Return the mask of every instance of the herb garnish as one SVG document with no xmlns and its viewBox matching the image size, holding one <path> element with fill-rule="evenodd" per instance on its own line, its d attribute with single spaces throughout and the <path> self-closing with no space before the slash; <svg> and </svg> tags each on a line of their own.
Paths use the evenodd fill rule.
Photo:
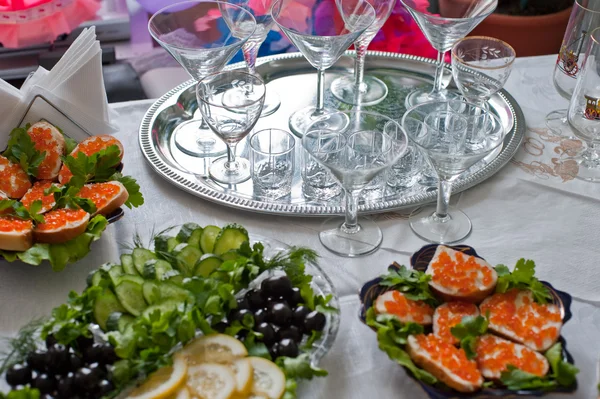
<svg viewBox="0 0 600 399">
<path fill-rule="evenodd" d="M 405 266 L 394 263 L 397 268 L 389 267 L 387 275 L 383 276 L 378 285 L 386 287 L 402 292 L 406 298 L 414 301 L 421 300 L 434 307 L 436 307 L 439 303 L 438 299 L 434 296 L 429 287 L 429 283 L 432 277 L 419 270 L 409 269 Z"/>
<path fill-rule="evenodd" d="M 535 277 L 535 262 L 532 260 L 526 260 L 522 258 L 517 261 L 515 268 L 511 273 L 506 265 L 497 265 L 495 269 L 498 275 L 498 281 L 496 287 L 496 292 L 503 293 L 513 288 L 531 290 L 535 302 L 542 304 L 546 304 L 552 299 L 551 295 L 547 287 Z"/>
<path fill-rule="evenodd" d="M 24 220 L 30 220 L 36 223 L 44 223 L 44 217 L 39 213 L 42 208 L 42 201 L 38 200 L 34 201 L 28 209 L 21 202 L 14 200 L 0 200 L 0 212 L 4 211 L 9 210 L 8 215 Z"/>
<path fill-rule="evenodd" d="M 13 162 L 19 164 L 26 173 L 31 176 L 37 176 L 39 167 L 45 158 L 47 152 L 41 152 L 35 149 L 35 144 L 27 132 L 31 125 L 27 124 L 25 128 L 16 128 L 11 131 L 7 149 L 2 155 L 4 156 Z"/>
<path fill-rule="evenodd" d="M 478 337 L 486 333 L 489 325 L 489 311 L 486 317 L 480 316 L 465 316 L 460 323 L 451 328 L 452 335 L 460 340 L 460 346 L 465 352 L 468 359 L 473 359 L 476 355 L 477 337 Z"/>
</svg>

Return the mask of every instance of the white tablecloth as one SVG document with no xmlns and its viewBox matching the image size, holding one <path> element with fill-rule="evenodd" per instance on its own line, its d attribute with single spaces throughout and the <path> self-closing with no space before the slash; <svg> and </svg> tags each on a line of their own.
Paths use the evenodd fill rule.
<svg viewBox="0 0 600 399">
<path fill-rule="evenodd" d="M 23 265 L 0 263 L 0 335 L 13 335 L 21 325 L 38 316 L 47 315 L 53 307 L 65 301 L 69 290 L 83 290 L 87 273 L 103 262 L 117 260 L 121 246 L 131 241 L 132 234 L 137 231 L 147 238 L 152 230 L 191 221 L 201 224 L 223 225 L 230 222 L 241 223 L 253 233 L 273 237 L 290 244 L 311 246 L 322 254 L 321 264 L 331 277 L 342 299 L 342 321 L 336 343 L 321 365 L 330 371 L 330 377 L 301 384 L 301 398 L 425 398 L 423 391 L 378 349 L 375 335 L 358 321 L 358 290 L 364 282 L 384 272 L 391 262 L 407 263 L 410 254 L 425 244 L 409 230 L 404 212 L 375 216 L 385 234 L 382 249 L 367 257 L 354 259 L 340 258 L 327 252 L 318 242 L 319 219 L 267 216 L 234 210 L 205 201 L 177 189 L 156 175 L 145 162 L 138 146 L 137 129 L 150 101 L 114 104 L 121 130 L 117 135 L 126 148 L 125 171 L 139 181 L 147 202 L 141 209 L 127 210 L 124 219 L 108 228 L 101 241 L 96 242 L 89 257 L 61 273 L 53 273 L 47 265 L 35 268 Z M 518 59 L 506 88 L 517 100 L 526 115 L 528 130 L 524 145 L 513 161 L 495 176 L 452 199 L 473 219 L 473 234 L 465 241 L 492 263 L 512 265 L 521 257 L 535 259 L 540 276 L 577 298 L 572 304 L 573 318 L 562 330 L 580 371 L 577 399 L 592 399 L 596 393 L 596 366 L 600 353 L 600 310 L 600 269 L 596 268 L 600 253 L 600 186 L 571 179 L 565 171 L 571 166 L 564 161 L 570 149 L 582 143 L 552 137 L 542 123 L 545 113 L 568 105 L 554 90 L 551 79 L 555 56 Z"/>
</svg>

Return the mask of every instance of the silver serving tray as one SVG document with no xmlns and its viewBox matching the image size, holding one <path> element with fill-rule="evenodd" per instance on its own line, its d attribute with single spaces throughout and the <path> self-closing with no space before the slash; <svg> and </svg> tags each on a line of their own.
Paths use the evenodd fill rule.
<svg viewBox="0 0 600 399">
<path fill-rule="evenodd" d="M 211 180 L 207 175 L 208 166 L 212 163 L 212 158 L 195 158 L 182 153 L 172 141 L 172 132 L 179 123 L 189 120 L 197 110 L 194 81 L 190 80 L 169 91 L 154 103 L 146 113 L 139 130 L 139 141 L 143 154 L 154 170 L 162 177 L 177 187 L 204 199 L 235 208 L 261 213 L 295 216 L 319 216 L 340 215 L 344 214 L 344 197 L 340 195 L 325 202 L 309 200 L 302 194 L 301 161 L 301 142 L 296 140 L 296 166 L 291 195 L 277 200 L 270 200 L 254 195 L 252 180 L 236 185 L 222 185 Z M 254 131 L 266 128 L 278 128 L 288 130 L 288 117 L 296 110 L 316 102 L 316 71 L 300 53 L 289 53 L 259 58 L 257 70 L 268 84 L 268 89 L 278 92 L 283 102 L 280 109 L 272 115 L 260 119 Z M 400 120 L 405 111 L 404 98 L 416 86 L 431 84 L 436 62 L 423 57 L 383 52 L 367 52 L 366 72 L 377 76 L 388 84 L 389 96 L 380 104 L 366 108 Z M 498 172 L 513 156 L 521 145 L 526 127 L 523 113 L 515 99 L 504 90 L 492 97 L 489 103 L 490 107 L 500 118 L 508 132 L 502 147 L 464 173 L 453 185 L 453 192 L 463 191 L 480 183 Z M 393 192 L 388 188 L 378 196 L 371 196 L 361 199 L 358 211 L 363 214 L 383 212 L 422 205 L 436 200 L 438 190 L 417 184 L 411 188 L 400 192 Z M 334 66 L 326 71 L 325 102 L 328 106 L 341 109 L 352 108 L 334 98 L 328 89 L 331 81 L 342 73 L 347 74 L 352 73 L 354 52 L 349 51 Z M 246 158 L 249 154 L 244 141 L 238 145 L 238 154 Z M 245 63 L 229 65 L 228 69 L 243 68 Z M 451 73 L 446 73 L 446 79 L 451 80 Z"/>
</svg>

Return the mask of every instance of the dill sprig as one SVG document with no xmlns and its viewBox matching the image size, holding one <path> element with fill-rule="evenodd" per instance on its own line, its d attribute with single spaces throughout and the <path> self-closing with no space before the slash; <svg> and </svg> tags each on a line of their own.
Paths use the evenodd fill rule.
<svg viewBox="0 0 600 399">
<path fill-rule="evenodd" d="M 4 373 L 15 364 L 23 362 L 29 353 L 37 349 L 39 340 L 39 333 L 47 318 L 40 318 L 33 320 L 21 328 L 15 337 L 6 337 L 2 339 L 6 344 L 7 349 L 0 353 L 0 357 L 1 361 L 0 366 L 0 375 Z"/>
</svg>

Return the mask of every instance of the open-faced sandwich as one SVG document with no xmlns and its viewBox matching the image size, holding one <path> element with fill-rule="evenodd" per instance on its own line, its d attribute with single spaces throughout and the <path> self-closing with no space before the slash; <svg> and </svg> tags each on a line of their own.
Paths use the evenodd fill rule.
<svg viewBox="0 0 600 399">
<path fill-rule="evenodd" d="M 559 340 L 564 309 L 552 302 L 551 287 L 534 277 L 535 263 L 520 259 L 512 272 L 504 264 L 493 267 L 477 256 L 473 249 L 463 246 L 454 249 L 439 244 L 433 253 L 432 246 L 423 248 L 422 253 L 429 256 L 423 269 L 417 270 L 395 264 L 390 267 L 388 274 L 366 284 L 361 293 L 364 309 L 365 322 L 378 331 L 379 347 L 393 359 L 410 370 L 414 377 L 428 385 L 468 393 L 484 390 L 505 390 L 507 395 L 520 391 L 574 390 L 576 386 L 575 376 L 578 371 L 566 358 Z"/>
<path fill-rule="evenodd" d="M 333 288 L 324 276 L 315 277 L 312 273 L 322 273 L 315 264 L 317 254 L 308 248 L 290 247 L 277 252 L 264 250 L 272 243 L 251 243 L 247 231 L 235 223 L 221 228 L 187 223 L 174 236 L 164 232 L 154 237 L 154 249 L 146 248 L 139 243 L 131 252 L 122 254 L 119 263 L 106 263 L 89 275 L 87 288 L 80 294 L 70 293 L 68 302 L 56 308 L 40 327 L 23 329 L 19 338 L 10 342 L 34 342 L 30 347 L 7 351 L 8 357 L 0 360 L 0 372 L 12 389 L 8 398 L 74 398 L 185 399 L 265 399 L 296 398 L 296 380 L 324 376 L 328 373 L 314 366 L 318 356 L 327 350 L 337 332 L 339 317 Z M 36 340 L 38 332 L 46 344 Z"/>
<path fill-rule="evenodd" d="M 9 261 L 17 260 L 36 265 L 47 259 L 55 270 L 61 270 L 68 263 L 76 261 L 87 254 L 91 242 L 100 238 L 109 217 L 123 205 L 130 207 L 144 204 L 136 181 L 120 173 L 124 146 L 113 136 L 91 136 L 78 144 L 62 133 L 60 129 L 45 121 L 12 130 L 7 148 L 0 157 L 0 256 Z"/>
</svg>

